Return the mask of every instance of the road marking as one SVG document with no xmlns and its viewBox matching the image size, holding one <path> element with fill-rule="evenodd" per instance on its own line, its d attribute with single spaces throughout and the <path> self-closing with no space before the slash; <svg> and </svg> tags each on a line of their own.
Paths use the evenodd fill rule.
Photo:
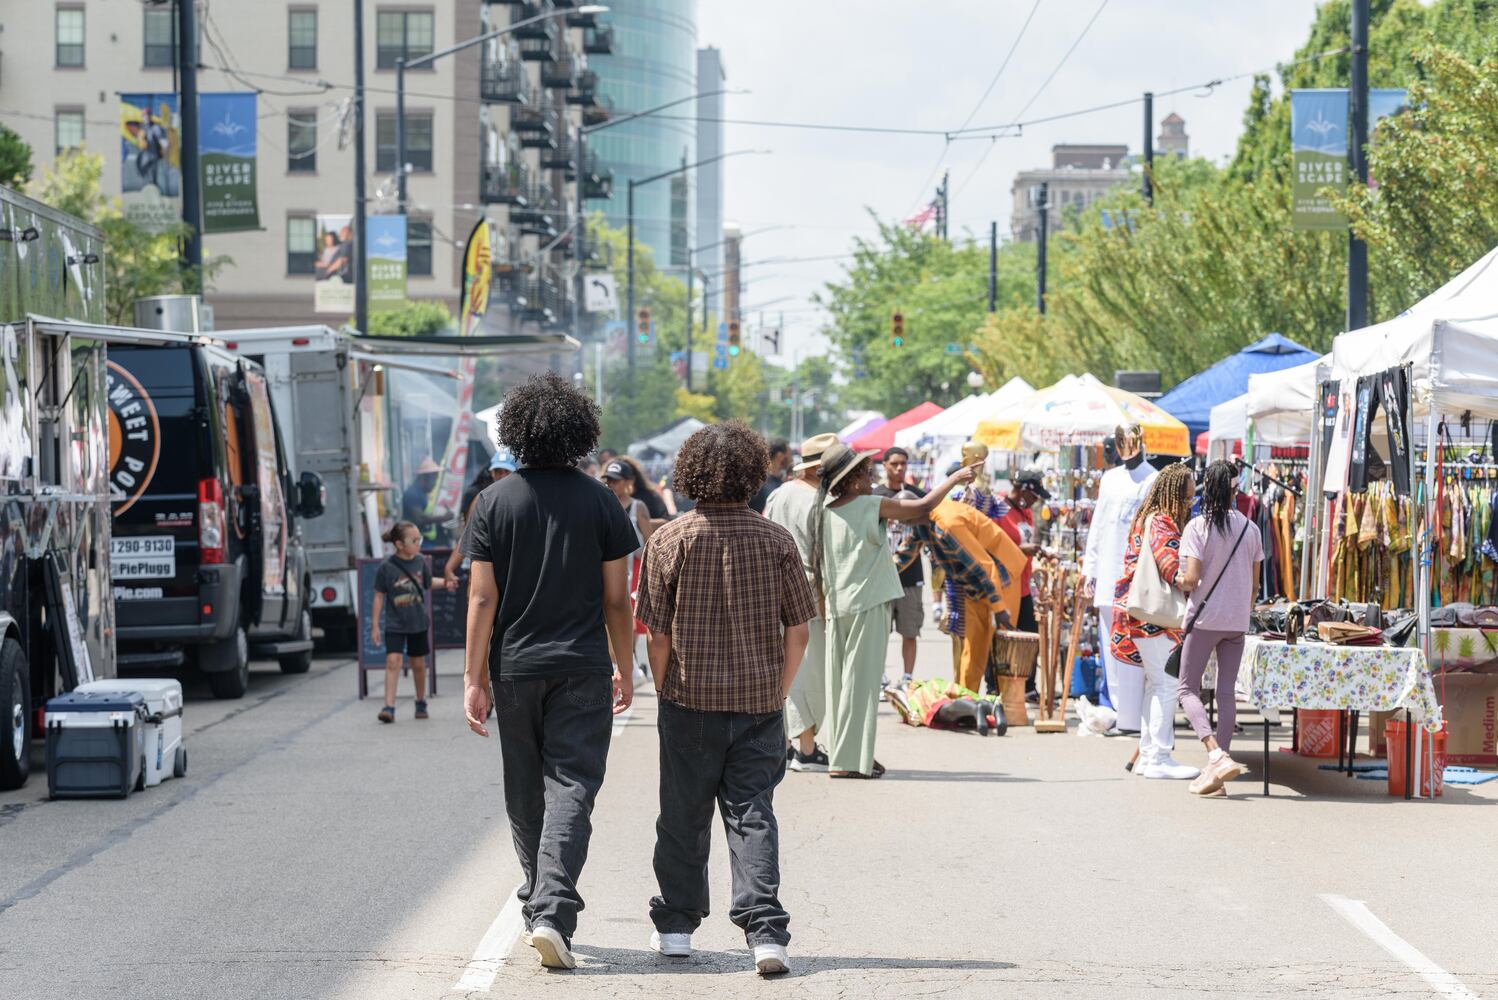
<svg viewBox="0 0 1498 1000">
<path fill-rule="evenodd" d="M 612 724 L 613 733 L 617 734 L 627 725 L 632 715 L 633 707 L 633 703 L 621 713 L 613 717 Z"/>
<path fill-rule="evenodd" d="M 1332 894 L 1321 894 L 1320 897 L 1342 917 L 1425 980 L 1440 996 L 1456 1000 L 1480 1000 L 1454 976 L 1441 968 L 1411 944 L 1400 937 L 1370 911 L 1364 902 Z"/>
<path fill-rule="evenodd" d="M 524 928 L 521 903 L 517 894 L 521 885 L 509 894 L 507 901 L 477 946 L 472 959 L 465 968 L 453 991 L 488 992 L 492 987 L 498 971 L 507 961 Z"/>
</svg>

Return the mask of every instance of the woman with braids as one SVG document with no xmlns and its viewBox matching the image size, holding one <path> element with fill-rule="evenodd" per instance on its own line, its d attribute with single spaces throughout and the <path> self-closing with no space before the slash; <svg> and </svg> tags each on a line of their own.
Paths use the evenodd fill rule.
<svg viewBox="0 0 1498 1000">
<path fill-rule="evenodd" d="M 1166 672 L 1167 659 L 1181 641 L 1180 630 L 1138 620 L 1126 610 L 1128 595 L 1141 559 L 1153 559 L 1161 580 L 1173 585 L 1179 569 L 1181 527 L 1188 521 L 1195 490 L 1194 478 L 1186 465 L 1177 463 L 1160 471 L 1130 525 L 1121 576 L 1115 585 L 1111 653 L 1126 668 L 1131 664 L 1143 671 L 1144 695 L 1138 754 L 1133 771 L 1147 778 L 1183 780 L 1197 778 L 1199 770 L 1173 760 L 1176 686 Z"/>
<path fill-rule="evenodd" d="M 819 492 L 809 523 L 815 587 L 825 606 L 826 719 L 825 726 L 830 778 L 878 778 L 885 770 L 874 758 L 875 720 L 890 626 L 888 603 L 904 594 L 888 548 L 887 520 L 924 521 L 953 488 L 973 480 L 975 468 L 961 468 L 921 499 L 882 498 L 872 493 L 872 459 L 878 452 L 856 452 L 839 442 L 824 451 L 819 472 Z"/>
<path fill-rule="evenodd" d="M 1253 593 L 1263 555 L 1261 534 L 1236 507 L 1236 470 L 1230 462 L 1213 462 L 1205 472 L 1200 516 L 1188 523 L 1181 544 L 1182 567 L 1178 583 L 1189 595 L 1186 620 L 1189 628 L 1182 651 L 1178 699 L 1193 729 L 1208 751 L 1208 765 L 1188 790 L 1197 795 L 1218 795 L 1224 783 L 1245 773 L 1247 769 L 1227 756 L 1236 720 L 1235 686 L 1251 611 Z M 1207 661 L 1215 650 L 1217 660 L 1218 721 L 1215 736 L 1199 694 Z"/>
</svg>

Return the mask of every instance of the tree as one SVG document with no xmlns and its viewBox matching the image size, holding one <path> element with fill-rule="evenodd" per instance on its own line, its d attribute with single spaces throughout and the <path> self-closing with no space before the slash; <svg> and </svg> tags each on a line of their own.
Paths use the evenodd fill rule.
<svg viewBox="0 0 1498 1000">
<path fill-rule="evenodd" d="M 17 188 L 30 181 L 33 169 L 31 148 L 17 133 L 0 123 L 0 184 Z"/>
<path fill-rule="evenodd" d="M 99 227 L 104 233 L 104 252 L 106 316 L 111 323 L 125 324 L 131 320 L 135 300 L 156 295 L 181 293 L 193 288 L 207 288 L 214 274 L 233 261 L 222 255 L 205 260 L 198 276 L 180 267 L 179 245 L 189 231 L 185 224 L 176 225 L 161 233 L 153 233 L 125 218 L 119 199 L 109 199 L 100 192 L 103 158 L 77 149 L 60 154 L 50 169 L 28 186 L 28 194 L 38 200 Z"/>
<path fill-rule="evenodd" d="M 406 300 L 398 309 L 371 311 L 369 321 L 369 333 L 378 336 L 431 336 L 456 334 L 455 323 L 451 312 L 444 302 L 437 300 Z"/>
<path fill-rule="evenodd" d="M 664 359 L 652 358 L 639 363 L 632 378 L 626 366 L 618 365 L 608 370 L 605 377 L 605 402 L 603 413 L 600 445 L 622 451 L 629 443 L 668 424 L 677 416 L 676 393 L 679 383 L 674 373 Z"/>
</svg>

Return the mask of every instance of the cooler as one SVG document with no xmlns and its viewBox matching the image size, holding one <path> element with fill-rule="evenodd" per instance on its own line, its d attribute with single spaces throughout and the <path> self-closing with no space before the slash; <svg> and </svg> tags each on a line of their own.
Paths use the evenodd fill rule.
<svg viewBox="0 0 1498 1000">
<path fill-rule="evenodd" d="M 138 692 L 145 699 L 146 711 L 143 736 L 145 755 L 145 787 L 156 786 L 168 777 L 183 777 L 186 772 L 186 752 L 182 737 L 183 694 L 180 682 L 174 679 L 116 678 L 91 682 L 77 686 L 76 692 L 112 694 Z"/>
<path fill-rule="evenodd" d="M 138 693 L 71 693 L 50 699 L 45 705 L 46 759 L 49 795 L 54 798 L 75 797 L 127 797 L 143 780 L 145 699 Z"/>
</svg>

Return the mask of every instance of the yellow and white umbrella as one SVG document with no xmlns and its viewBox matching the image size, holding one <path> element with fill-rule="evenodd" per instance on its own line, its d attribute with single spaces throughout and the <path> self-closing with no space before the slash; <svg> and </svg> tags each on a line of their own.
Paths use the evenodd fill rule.
<svg viewBox="0 0 1498 1000">
<path fill-rule="evenodd" d="M 1145 448 L 1149 453 L 1185 456 L 1191 454 L 1189 432 L 1185 424 L 1142 397 L 1108 385 L 1087 373 L 1080 376 L 1068 375 L 1056 384 L 1039 391 L 1016 408 L 979 423 L 976 437 L 997 451 L 1050 450 L 1063 446 L 1096 444 L 1112 434 L 1118 425 L 1136 423 L 1143 427 Z"/>
</svg>

